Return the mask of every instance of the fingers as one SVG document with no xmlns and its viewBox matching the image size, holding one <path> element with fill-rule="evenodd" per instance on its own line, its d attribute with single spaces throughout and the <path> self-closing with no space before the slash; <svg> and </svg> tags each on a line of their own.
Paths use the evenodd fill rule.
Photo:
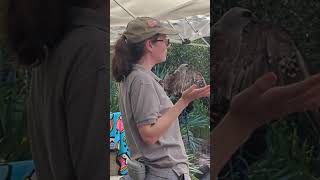
<svg viewBox="0 0 320 180">
<path fill-rule="evenodd" d="M 320 85 L 320 74 L 316 74 L 318 75 L 314 75 L 303 81 L 299 82 L 289 85 L 282 87 L 285 96 L 288 97 L 293 97 L 298 96 L 318 85 Z"/>
<path fill-rule="evenodd" d="M 193 98 L 191 99 L 197 99 L 202 97 L 206 97 L 210 96 L 210 85 L 206 85 L 205 87 L 194 89 L 190 92 L 189 91 L 189 95 Z"/>
<path fill-rule="evenodd" d="M 317 109 L 320 105 L 320 83 L 319 85 L 309 90 L 303 94 L 289 101 L 289 106 L 290 106 L 292 110 L 289 111 L 293 112 L 300 112 L 309 110 L 313 110 Z"/>
<path fill-rule="evenodd" d="M 236 97 L 243 99 L 254 99 L 260 96 L 275 85 L 277 80 L 277 76 L 272 72 L 270 72 L 263 75 L 263 76 L 256 80 L 254 84 L 251 86 L 247 88 L 238 94 Z"/>
<path fill-rule="evenodd" d="M 307 109 L 313 111 L 318 111 L 320 106 L 320 96 L 318 97 L 313 99 L 313 101 L 311 101 L 311 107 Z"/>
<path fill-rule="evenodd" d="M 287 113 L 298 112 L 303 112 L 309 110 L 313 110 L 318 108 L 320 104 L 320 74 L 309 77 L 308 79 L 289 85 L 281 87 L 277 87 L 277 97 L 279 97 L 274 99 L 281 99 L 288 103 L 286 106 Z"/>
<path fill-rule="evenodd" d="M 183 92 L 185 94 L 187 94 L 193 91 L 197 86 L 194 84 L 193 85 L 188 88 L 188 89 Z"/>
<path fill-rule="evenodd" d="M 196 89 L 199 91 L 207 90 L 210 90 L 210 85 L 207 85 L 201 88 Z"/>
<path fill-rule="evenodd" d="M 283 114 L 290 114 L 288 113 L 298 112 L 313 111 L 317 110 L 319 107 L 319 103 L 317 102 L 309 101 L 311 102 L 306 102 L 302 104 L 303 103 L 299 104 L 290 104 L 292 105 L 288 107 L 286 112 Z"/>
<path fill-rule="evenodd" d="M 320 96 L 320 82 L 319 85 L 313 88 L 306 91 L 306 92 L 299 96 L 294 98 L 291 100 L 289 101 L 292 103 L 296 103 L 294 104 L 300 103 L 300 104 L 304 102 L 307 102 L 314 99 L 316 97 Z"/>
<path fill-rule="evenodd" d="M 199 98 L 204 97 L 209 97 L 210 95 L 210 86 L 209 86 L 202 88 L 201 92 L 200 90 L 198 96 Z"/>
<path fill-rule="evenodd" d="M 210 95 L 210 85 L 207 85 L 201 88 L 196 88 L 196 85 L 192 85 L 191 87 L 186 90 L 182 93 L 182 97 L 180 98 L 183 98 L 191 102 L 192 101 L 193 101 L 202 97 L 209 97 Z"/>
<path fill-rule="evenodd" d="M 249 88 L 247 93 L 252 93 L 252 95 L 258 95 L 262 94 L 268 90 L 269 89 L 275 86 L 275 85 L 277 81 L 277 77 L 274 72 L 270 72 L 263 75 L 263 76 L 256 80 L 254 84 Z"/>
<path fill-rule="evenodd" d="M 207 85 L 201 88 L 195 89 L 194 92 L 201 93 L 209 91 L 210 93 L 210 85 Z"/>
</svg>

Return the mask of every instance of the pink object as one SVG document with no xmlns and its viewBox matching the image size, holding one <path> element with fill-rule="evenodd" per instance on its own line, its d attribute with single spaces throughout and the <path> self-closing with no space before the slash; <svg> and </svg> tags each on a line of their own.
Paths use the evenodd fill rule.
<svg viewBox="0 0 320 180">
<path fill-rule="evenodd" d="M 124 130 L 124 127 L 123 122 L 121 116 L 117 122 L 116 126 L 116 130 L 120 131 L 121 134 Z"/>
<path fill-rule="evenodd" d="M 122 157 L 120 157 L 119 160 L 121 167 L 126 166 L 126 160 Z"/>
<path fill-rule="evenodd" d="M 128 156 L 126 154 L 122 154 L 118 159 L 119 161 L 121 170 L 123 170 L 127 169 L 127 162 Z"/>
<path fill-rule="evenodd" d="M 157 21 L 155 20 L 148 20 L 147 23 L 149 27 L 155 27 L 157 25 Z"/>
</svg>

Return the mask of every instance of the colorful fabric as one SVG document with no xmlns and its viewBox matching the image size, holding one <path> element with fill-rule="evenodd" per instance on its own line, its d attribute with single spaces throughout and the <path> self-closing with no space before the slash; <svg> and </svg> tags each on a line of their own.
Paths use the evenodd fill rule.
<svg viewBox="0 0 320 180">
<path fill-rule="evenodd" d="M 128 146 L 126 139 L 126 136 L 122 119 L 121 113 L 120 112 L 116 112 L 114 113 L 110 113 L 110 150 L 113 151 L 117 151 L 117 158 L 116 160 L 120 167 L 119 172 L 120 175 L 126 175 L 128 172 L 127 160 L 129 159 L 131 155 Z"/>
</svg>

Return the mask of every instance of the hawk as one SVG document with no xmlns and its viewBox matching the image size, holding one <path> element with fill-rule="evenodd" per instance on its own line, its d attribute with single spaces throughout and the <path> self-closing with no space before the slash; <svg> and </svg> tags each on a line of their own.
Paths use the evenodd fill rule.
<svg viewBox="0 0 320 180">
<path fill-rule="evenodd" d="M 194 84 L 196 84 L 198 88 L 204 87 L 206 84 L 205 80 L 201 73 L 190 66 L 191 65 L 186 64 L 182 64 L 171 74 L 166 74 L 162 82 L 163 87 L 169 97 L 171 96 L 180 97 L 183 91 L 184 91 Z"/>
<path fill-rule="evenodd" d="M 300 81 L 306 78 L 310 75 L 303 58 L 289 34 L 286 30 L 271 23 L 259 20 L 250 10 L 238 7 L 235 7 L 226 12 L 213 26 L 213 44 L 212 48 L 213 54 L 211 73 L 214 83 L 210 100 L 210 105 L 211 111 L 210 118 L 214 126 L 218 124 L 227 112 L 231 101 L 233 97 L 246 88 L 252 85 L 259 77 L 268 72 L 274 72 L 278 77 L 278 85 L 282 85 L 289 84 Z M 266 145 L 265 138 L 266 128 L 261 128 L 252 135 L 245 145 L 245 149 L 249 150 L 251 154 L 259 154 L 264 151 Z M 318 113 L 313 113 L 315 119 L 314 124 L 319 127 L 319 123 L 316 118 Z"/>
<path fill-rule="evenodd" d="M 180 98 L 182 94 L 183 90 L 184 91 L 194 84 L 196 84 L 198 88 L 204 87 L 206 84 L 205 80 L 201 73 L 190 66 L 190 65 L 186 64 L 182 64 L 172 73 L 171 74 L 167 73 L 164 78 L 160 83 L 163 87 L 168 96 L 172 98 L 174 102 Z M 185 122 L 185 120 L 188 114 L 193 110 L 193 109 L 192 101 L 188 106 L 182 113 L 178 118 L 182 121 L 180 122 Z M 209 100 L 207 99 L 208 104 L 209 104 Z"/>
<path fill-rule="evenodd" d="M 212 117 L 216 125 L 228 110 L 229 104 L 233 97 L 240 92 L 254 83 L 257 78 L 270 71 L 274 72 L 278 77 L 278 85 L 290 84 L 304 79 L 310 75 L 302 57 L 293 40 L 287 31 L 282 28 L 267 22 L 260 21 L 250 10 L 238 7 L 235 7 L 226 12 L 213 26 L 213 66 L 211 71 L 214 84 L 211 102 Z"/>
</svg>

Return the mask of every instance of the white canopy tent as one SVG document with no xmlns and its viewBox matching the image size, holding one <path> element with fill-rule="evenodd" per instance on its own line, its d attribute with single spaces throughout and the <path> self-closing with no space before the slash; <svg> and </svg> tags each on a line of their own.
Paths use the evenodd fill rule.
<svg viewBox="0 0 320 180">
<path fill-rule="evenodd" d="M 210 36 L 210 0 L 163 0 L 159 1 L 153 0 L 111 0 L 110 3 L 110 35 L 111 33 L 110 42 L 112 46 L 118 38 L 120 34 L 124 31 L 126 24 L 134 18 L 144 16 L 152 17 L 158 19 L 163 22 L 167 26 L 173 28 L 179 31 L 181 33 L 177 36 L 168 37 L 172 40 L 170 41 L 177 43 L 187 43 L 194 40 L 201 38 L 203 39 L 203 43 L 197 44 L 190 43 L 193 45 L 209 46 L 211 45 L 202 38 Z"/>
</svg>

